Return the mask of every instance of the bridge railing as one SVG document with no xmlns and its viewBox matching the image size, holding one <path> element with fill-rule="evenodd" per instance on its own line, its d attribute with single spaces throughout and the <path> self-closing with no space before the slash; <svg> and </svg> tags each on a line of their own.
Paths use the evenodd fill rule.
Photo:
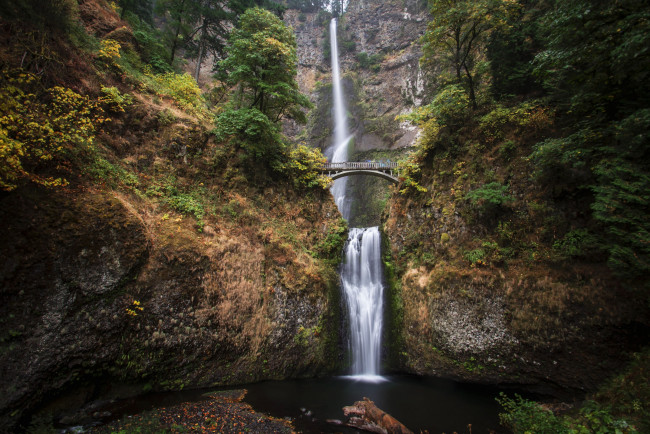
<svg viewBox="0 0 650 434">
<path fill-rule="evenodd" d="M 321 166 L 323 171 L 337 170 L 335 171 L 348 170 L 362 169 L 369 170 L 380 170 L 395 169 L 398 167 L 398 163 L 394 162 L 341 162 L 339 163 L 326 163 Z"/>
</svg>

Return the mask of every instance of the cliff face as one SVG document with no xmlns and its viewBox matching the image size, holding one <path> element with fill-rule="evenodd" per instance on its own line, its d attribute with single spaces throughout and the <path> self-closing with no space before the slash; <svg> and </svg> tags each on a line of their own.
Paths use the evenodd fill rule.
<svg viewBox="0 0 650 434">
<path fill-rule="evenodd" d="M 334 270 L 293 249 L 276 231 L 282 230 L 277 221 L 254 220 L 235 229 L 230 221 L 216 222 L 198 234 L 191 221 L 169 212 L 160 213 L 129 195 L 98 191 L 81 191 L 54 194 L 35 191 L 2 198 L 0 255 L 5 258 L 0 275 L 2 350 L 0 354 L 3 426 L 15 425 L 23 411 L 51 402 L 52 397 L 83 395 L 75 404 L 103 396 L 105 385 L 122 382 L 139 385 L 140 389 L 173 389 L 316 375 L 335 370 L 338 363 L 337 279 Z M 329 201 L 304 205 L 287 205 L 283 196 L 267 191 L 264 197 L 271 205 L 268 213 L 293 211 L 297 230 L 322 239 L 337 222 L 335 206 Z"/>
<path fill-rule="evenodd" d="M 68 44 L 64 55 L 86 63 L 57 78 L 56 83 L 78 89 L 96 101 L 102 84 L 112 84 L 119 95 L 129 95 L 120 110 L 104 105 L 111 117 L 96 136 L 91 150 L 80 152 L 80 162 L 65 167 L 70 186 L 48 189 L 28 184 L 10 192 L 0 192 L 0 331 L 0 432 L 27 428 L 34 412 L 67 424 L 88 422 L 97 409 L 88 403 L 121 394 L 119 385 L 128 385 L 128 393 L 239 384 L 262 380 L 318 376 L 336 372 L 342 359 L 339 337 L 339 304 L 337 266 L 346 233 L 329 191 L 297 186 L 287 177 L 270 177 L 226 143 L 214 143 L 208 116 L 200 117 L 183 109 L 174 98 L 148 89 L 122 69 L 104 69 Z M 82 3 L 82 19 L 98 19 L 85 24 L 99 37 L 123 23 L 106 3 L 89 0 Z M 3 58 L 4 65 L 20 65 L 20 56 Z M 101 9 L 106 16 L 83 12 L 92 5 Z M 122 50 L 136 56 L 126 41 Z"/>
<path fill-rule="evenodd" d="M 395 120 L 395 116 L 423 103 L 426 77 L 419 66 L 420 50 L 418 39 L 424 33 L 428 19 L 426 2 L 420 0 L 376 2 L 361 0 L 351 2 L 345 14 L 339 20 L 339 45 L 341 67 L 350 119 L 351 132 L 354 136 L 354 151 L 364 151 L 375 149 L 392 149 L 412 146 L 418 133 L 416 129 L 407 125 L 399 125 Z M 316 106 L 307 129 L 299 138 L 324 150 L 330 145 L 331 129 L 331 78 L 329 52 L 329 16 L 325 13 L 303 13 L 290 9 L 285 15 L 285 21 L 294 28 L 297 36 L 299 64 L 299 81 L 302 91 L 310 95 Z"/>
<path fill-rule="evenodd" d="M 648 312 L 642 291 L 611 274 L 603 257 L 583 240 L 561 235 L 589 218 L 580 200 L 555 200 L 546 188 L 532 178 L 527 156 L 543 132 L 506 123 L 502 124 L 503 141 L 489 140 L 470 118 L 462 127 L 442 131 L 440 140 L 429 144 L 428 153 L 419 153 L 421 172 L 417 179 L 424 191 L 393 194 L 383 216 L 383 227 L 390 244 L 389 267 L 395 289 L 392 305 L 399 311 L 402 350 L 397 366 L 419 374 L 451 376 L 473 381 L 506 382 L 589 391 L 593 390 L 625 363 L 626 355 L 644 345 L 648 328 Z M 502 187 L 496 206 L 485 199 L 472 201 L 471 191 L 488 191 L 488 186 Z"/>
</svg>

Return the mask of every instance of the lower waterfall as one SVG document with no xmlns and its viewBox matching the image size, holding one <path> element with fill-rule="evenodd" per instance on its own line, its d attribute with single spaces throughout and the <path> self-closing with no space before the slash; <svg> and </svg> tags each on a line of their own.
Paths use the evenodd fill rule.
<svg viewBox="0 0 650 434">
<path fill-rule="evenodd" d="M 383 276 L 381 260 L 381 237 L 377 226 L 369 228 L 351 228 L 344 254 L 344 262 L 341 268 L 341 282 L 348 313 L 350 327 L 349 334 L 349 342 L 352 359 L 352 368 L 350 373 L 354 376 L 367 377 L 378 376 L 380 369 L 381 341 L 383 317 Z"/>
</svg>

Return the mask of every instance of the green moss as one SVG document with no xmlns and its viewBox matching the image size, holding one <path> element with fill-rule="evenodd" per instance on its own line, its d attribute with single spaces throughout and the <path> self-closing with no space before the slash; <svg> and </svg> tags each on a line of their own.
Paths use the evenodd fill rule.
<svg viewBox="0 0 650 434">
<path fill-rule="evenodd" d="M 382 232 L 382 256 L 386 286 L 386 297 L 387 303 L 385 315 L 387 326 L 384 332 L 384 340 L 385 344 L 388 348 L 388 368 L 401 368 L 406 355 L 403 350 L 405 345 L 403 332 L 404 314 L 404 303 L 402 297 L 402 290 L 395 263 L 392 256 L 388 237 Z"/>
</svg>

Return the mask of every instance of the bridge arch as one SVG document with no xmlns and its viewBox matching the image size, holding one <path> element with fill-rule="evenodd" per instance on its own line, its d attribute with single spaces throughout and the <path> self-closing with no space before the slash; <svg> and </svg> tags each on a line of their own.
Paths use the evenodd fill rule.
<svg viewBox="0 0 650 434">
<path fill-rule="evenodd" d="M 348 176 L 363 175 L 375 176 L 389 181 L 395 184 L 399 183 L 398 179 L 390 174 L 385 172 L 375 170 L 361 169 L 355 170 L 345 170 L 329 175 L 333 181 L 334 180 Z"/>
</svg>

